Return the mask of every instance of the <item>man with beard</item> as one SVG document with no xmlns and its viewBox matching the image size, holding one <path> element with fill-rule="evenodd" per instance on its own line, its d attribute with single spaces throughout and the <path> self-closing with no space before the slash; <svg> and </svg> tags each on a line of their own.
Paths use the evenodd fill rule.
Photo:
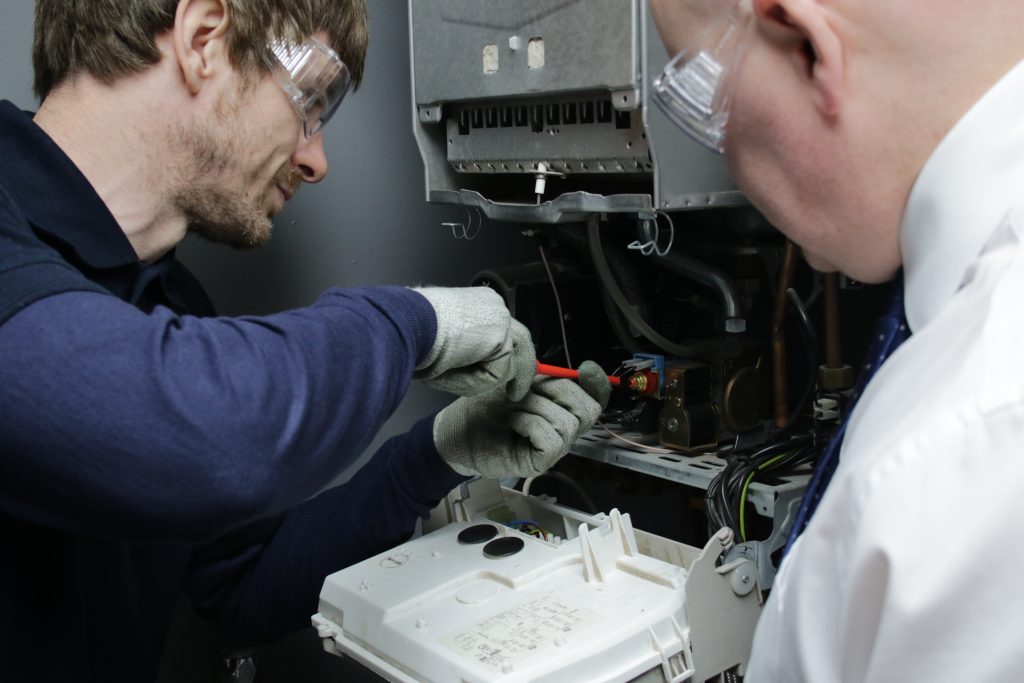
<svg viewBox="0 0 1024 683">
<path fill-rule="evenodd" d="M 870 380 L 845 423 L 845 439 L 831 443 L 821 455 L 754 639 L 747 680 L 760 682 L 995 681 L 1019 679 L 1024 600 L 1016 585 L 1024 554 L 1014 536 L 1024 509 L 1019 483 L 1024 477 L 1024 363 L 1018 347 L 1024 331 L 1024 6 L 1019 0 L 740 0 L 651 0 L 652 10 L 672 60 L 654 86 L 659 102 L 679 126 L 725 156 L 740 187 L 771 223 L 802 247 L 812 266 L 874 284 L 893 279 L 902 267 L 903 299 L 898 287 L 862 376 Z"/>
<path fill-rule="evenodd" d="M 363 0 L 38 0 L 34 54 L 39 110 L 34 116 L 0 102 L 0 561 L 0 670 L 5 681 L 151 681 L 177 594 L 183 587 L 201 613 L 239 637 L 264 640 L 307 626 L 325 575 L 404 540 L 430 508 L 467 476 L 528 476 L 546 470 L 597 417 L 610 389 L 598 367 L 584 364 L 580 382 L 535 378 L 532 340 L 491 290 L 381 287 L 329 290 L 311 307 L 259 318 L 216 318 L 201 287 L 175 258 L 173 249 L 191 229 L 219 241 L 251 248 L 268 240 L 272 221 L 302 182 L 316 183 L 328 172 L 320 129 L 361 74 L 367 39 Z M 347 485 L 316 495 L 354 460 L 402 398 L 412 378 L 463 396 L 386 444 Z"/>
</svg>

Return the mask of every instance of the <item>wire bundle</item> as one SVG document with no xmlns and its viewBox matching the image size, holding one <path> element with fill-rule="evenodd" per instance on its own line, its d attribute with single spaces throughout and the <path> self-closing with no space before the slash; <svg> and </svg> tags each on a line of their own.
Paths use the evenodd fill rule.
<svg viewBox="0 0 1024 683">
<path fill-rule="evenodd" d="M 504 523 L 508 526 L 512 527 L 523 533 L 543 539 L 551 535 L 550 533 L 533 520 L 516 520 Z"/>
<path fill-rule="evenodd" d="M 818 451 L 814 437 L 810 434 L 803 434 L 768 446 L 750 455 L 742 454 L 733 455 L 726 466 L 710 483 L 705 496 L 709 533 L 713 533 L 724 526 L 731 528 L 742 540 L 746 542 L 745 507 L 749 486 L 758 475 L 772 474 L 776 476 L 791 474 L 799 467 L 813 460 Z"/>
</svg>

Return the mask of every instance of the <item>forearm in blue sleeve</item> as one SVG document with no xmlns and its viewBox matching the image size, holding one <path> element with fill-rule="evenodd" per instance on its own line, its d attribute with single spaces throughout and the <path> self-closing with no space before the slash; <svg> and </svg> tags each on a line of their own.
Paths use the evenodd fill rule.
<svg viewBox="0 0 1024 683">
<path fill-rule="evenodd" d="M 200 542 L 217 537 L 235 527 L 282 512 L 314 495 L 357 457 L 404 395 L 417 362 L 432 345 L 436 325 L 430 304 L 410 289 L 377 287 L 327 291 L 313 306 L 266 317 L 202 318 L 175 315 L 162 307 L 147 315 L 113 297 L 90 293 L 66 293 L 43 299 L 23 309 L 0 328 L 0 509 L 34 523 L 111 540 Z"/>
<path fill-rule="evenodd" d="M 194 550 L 187 589 L 198 609 L 232 634 L 256 640 L 269 640 L 309 625 L 310 616 L 316 612 L 319 592 L 327 575 L 401 543 L 412 535 L 417 518 L 424 518 L 450 490 L 466 479 L 443 462 L 433 446 L 432 416 L 419 421 L 409 433 L 390 439 L 351 480 L 286 513 L 275 522 L 252 527 L 248 541 L 241 533 Z"/>
</svg>

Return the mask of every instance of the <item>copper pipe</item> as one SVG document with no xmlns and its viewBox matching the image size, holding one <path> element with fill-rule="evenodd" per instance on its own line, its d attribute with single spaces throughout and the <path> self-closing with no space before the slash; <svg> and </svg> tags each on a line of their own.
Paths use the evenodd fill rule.
<svg viewBox="0 0 1024 683">
<path fill-rule="evenodd" d="M 839 369 L 843 367 L 841 351 L 839 300 L 839 273 L 825 273 L 823 277 L 825 336 L 825 367 L 831 369 Z"/>
<path fill-rule="evenodd" d="M 797 247 L 792 241 L 787 242 L 780 271 L 771 329 L 772 365 L 774 408 L 776 426 L 783 427 L 789 422 L 788 384 L 786 374 L 786 348 L 784 328 L 788 307 L 786 292 L 793 284 L 797 262 Z"/>
</svg>

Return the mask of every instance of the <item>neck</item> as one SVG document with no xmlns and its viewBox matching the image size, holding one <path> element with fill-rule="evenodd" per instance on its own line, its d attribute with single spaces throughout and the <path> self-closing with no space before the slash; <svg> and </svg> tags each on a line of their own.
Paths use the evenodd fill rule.
<svg viewBox="0 0 1024 683">
<path fill-rule="evenodd" d="M 152 262 L 176 246 L 186 236 L 187 220 L 172 202 L 177 171 L 169 134 L 168 106 L 159 111 L 150 103 L 162 101 L 160 97 L 152 96 L 159 69 L 152 70 L 107 84 L 85 75 L 73 78 L 49 94 L 42 104 L 34 120 L 61 148 L 89 181 L 121 227 L 141 261 Z"/>
</svg>

